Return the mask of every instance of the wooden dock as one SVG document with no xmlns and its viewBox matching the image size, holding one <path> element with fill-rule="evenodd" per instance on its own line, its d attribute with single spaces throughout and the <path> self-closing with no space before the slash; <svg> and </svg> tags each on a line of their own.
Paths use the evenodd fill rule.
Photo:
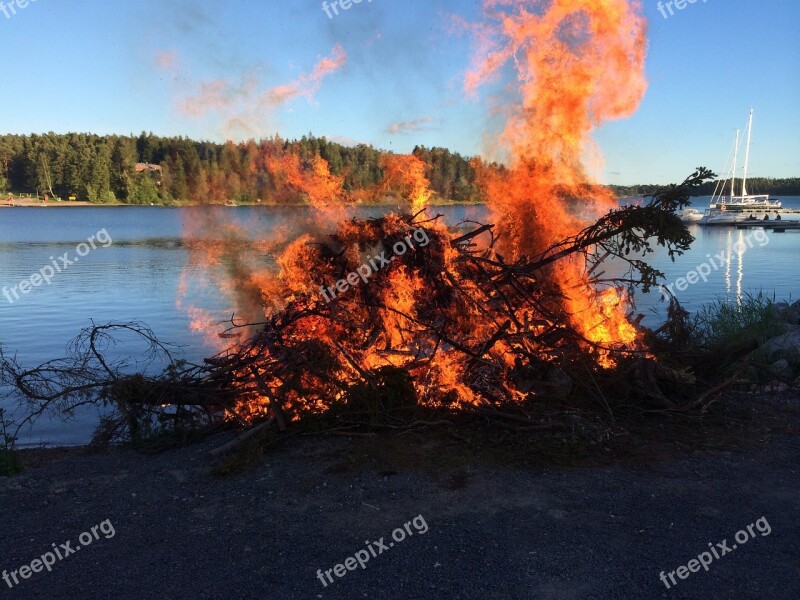
<svg viewBox="0 0 800 600">
<path fill-rule="evenodd" d="M 760 228 L 771 231 L 780 232 L 800 230 L 800 208 L 781 208 L 767 211 L 762 210 L 742 211 L 724 211 L 714 208 L 698 225 L 709 227 L 732 227 L 738 229 L 745 229 Z M 747 215 L 753 215 L 756 219 L 747 219 Z M 780 220 L 774 219 L 778 215 L 782 215 Z M 764 220 L 764 216 L 769 216 L 768 220 Z"/>
<path fill-rule="evenodd" d="M 720 221 L 707 223 L 701 222 L 698 224 L 708 227 L 733 227 L 737 229 L 750 229 L 759 228 L 776 232 L 795 231 L 800 231 L 800 220 L 776 220 L 770 219 L 769 221 L 763 220 L 758 220 L 728 221 L 730 222 Z"/>
<path fill-rule="evenodd" d="M 747 222 L 734 224 L 737 229 L 745 229 L 760 228 L 779 233 L 789 231 L 791 230 L 800 231 L 800 221 L 781 220 L 783 221 L 763 221 L 759 223 L 751 221 L 749 224 Z"/>
</svg>

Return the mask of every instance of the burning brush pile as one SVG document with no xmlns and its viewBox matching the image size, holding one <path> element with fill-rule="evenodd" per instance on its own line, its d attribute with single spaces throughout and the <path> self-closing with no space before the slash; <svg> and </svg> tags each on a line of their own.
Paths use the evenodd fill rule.
<svg viewBox="0 0 800 600">
<path fill-rule="evenodd" d="M 173 359 L 169 348 L 141 323 L 114 324 L 89 328 L 73 344 L 70 357 L 27 370 L 6 358 L 2 377 L 25 395 L 40 412 L 51 407 L 67 413 L 82 403 L 104 401 L 118 410 L 105 421 L 101 437 L 140 436 L 157 429 L 213 431 L 220 426 L 257 427 L 272 425 L 282 430 L 313 416 L 343 418 L 352 424 L 357 415 L 366 426 L 388 414 L 419 419 L 421 413 L 474 413 L 530 419 L 525 410 L 593 397 L 604 410 L 611 410 L 602 390 L 621 377 L 626 381 L 624 401 L 636 400 L 640 407 L 679 408 L 679 400 L 662 395 L 654 378 L 695 391 L 692 375 L 660 365 L 650 358 L 645 330 L 628 319 L 628 288 L 654 286 L 659 273 L 628 253 L 645 254 L 657 243 L 670 252 L 685 251 L 692 239 L 673 211 L 687 203 L 687 192 L 708 174 L 700 171 L 684 184 L 653 198 L 649 205 L 612 211 L 587 228 L 538 254 L 509 261 L 498 251 L 499 237 L 496 226 L 475 224 L 467 233 L 450 231 L 438 216 L 393 213 L 378 219 L 346 221 L 325 237 L 304 236 L 287 245 L 279 259 L 280 268 L 264 281 L 265 274 L 254 274 L 249 286 L 281 286 L 282 300 L 262 307 L 267 317 L 258 323 L 231 323 L 220 338 L 237 342 L 197 366 Z M 108 360 L 106 353 L 124 334 L 144 339 L 150 360 L 167 360 L 170 366 L 161 374 L 128 373 L 127 363 Z M 623 278 L 604 277 L 601 267 L 611 256 L 629 266 Z M 562 276 L 573 270 L 584 278 L 566 286 Z M 577 305 L 592 307 L 579 314 L 569 309 Z M 363 265 L 379 267 L 367 275 Z"/>
<path fill-rule="evenodd" d="M 632 246 L 639 252 L 649 249 L 650 239 L 658 238 L 673 251 L 685 250 L 691 238 L 670 209 L 686 201 L 670 194 L 657 198 L 650 205 L 613 212 L 579 234 L 535 256 L 507 262 L 497 249 L 498 238 L 492 225 L 477 225 L 468 233 L 455 234 L 436 216 L 393 213 L 379 219 L 346 221 L 333 233 L 317 239 L 305 236 L 288 245 L 279 259 L 280 270 L 269 286 L 280 285 L 284 301 L 268 310 L 268 318 L 242 343 L 210 360 L 210 370 L 195 382 L 236 401 L 226 409 L 248 422 L 269 418 L 285 423 L 309 413 L 326 413 L 333 410 L 382 411 L 417 405 L 450 410 L 506 406 L 539 397 L 566 397 L 572 390 L 567 372 L 578 367 L 599 373 L 621 362 L 647 355 L 642 332 L 627 320 L 627 291 L 614 285 L 599 291 L 588 273 L 611 255 L 623 259 Z M 584 278 L 570 292 L 587 298 L 591 309 L 579 314 L 572 313 L 558 278 L 570 269 L 561 263 L 588 265 Z M 629 260 L 633 277 L 645 287 L 653 284 L 655 273 L 640 261 Z M 231 325 L 225 336 L 252 329 L 255 325 Z"/>
<path fill-rule="evenodd" d="M 67 412 L 84 402 L 110 402 L 117 411 L 104 422 L 103 437 L 138 436 L 154 428 L 204 430 L 234 426 L 252 432 L 270 426 L 283 430 L 320 417 L 370 424 L 386 414 L 420 420 L 420 412 L 496 415 L 534 424 L 532 407 L 589 405 L 610 416 L 618 406 L 681 411 L 700 405 L 690 359 L 656 361 L 653 356 L 680 338 L 682 313 L 675 306 L 660 336 L 641 327 L 633 314 L 632 293 L 637 288 L 647 291 L 662 276 L 642 259 L 660 245 L 671 256 L 687 249 L 692 239 L 675 213 L 687 204 L 690 192 L 712 174 L 701 168 L 681 185 L 667 188 L 643 206 L 618 209 L 610 189 L 590 183 L 582 161 L 591 151 L 589 132 L 605 121 L 633 113 L 644 92 L 645 25 L 637 5 L 625 1 L 559 0 L 536 2 L 486 0 L 487 22 L 473 27 L 479 47 L 466 84 L 470 93 L 496 76 L 515 76 L 521 84 L 504 111 L 507 120 L 493 150 L 504 155 L 507 167 L 482 174 L 490 223 L 465 223 L 451 230 L 430 206 L 423 164 L 413 156 L 389 156 L 382 166 L 387 185 L 404 191 L 402 210 L 374 219 L 349 219 L 341 182 L 318 155 L 301 164 L 297 157 L 263 156 L 264 165 L 295 191 L 304 192 L 317 218 L 314 225 L 253 240 L 219 210 L 200 211 L 186 233 L 193 273 L 204 270 L 211 285 L 231 300 L 233 317 L 223 332 L 191 302 L 190 284 L 184 280 L 180 302 L 212 338 L 231 343 L 197 366 L 180 361 L 142 324 L 114 324 L 88 329 L 76 340 L 68 358 L 27 370 L 6 357 L 0 369 L 3 379 L 33 403 L 35 415 L 54 407 Z M 110 360 L 105 352 L 119 334 L 144 340 L 148 359 L 168 362 L 167 370 L 155 375 Z M 265 253 L 275 258 L 273 264 L 263 263 Z"/>
</svg>

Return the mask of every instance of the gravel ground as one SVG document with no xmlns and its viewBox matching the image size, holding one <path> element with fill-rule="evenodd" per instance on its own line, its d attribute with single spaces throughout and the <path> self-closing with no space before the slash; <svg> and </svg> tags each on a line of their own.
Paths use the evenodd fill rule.
<svg viewBox="0 0 800 600">
<path fill-rule="evenodd" d="M 0 569 L 15 571 L 68 540 L 77 551 L 10 589 L 0 580 L 1 597 L 77 599 L 382 598 L 508 599 L 513 598 L 569 599 L 706 598 L 800 599 L 800 499 L 797 457 L 800 453 L 797 422 L 780 431 L 758 436 L 747 447 L 694 449 L 672 457 L 605 466 L 520 468 L 479 459 L 463 451 L 463 443 L 422 432 L 402 436 L 402 442 L 414 449 L 419 464 L 407 466 L 378 461 L 363 441 L 341 438 L 294 438 L 267 452 L 264 462 L 241 474 L 222 478 L 210 474 L 206 451 L 224 441 L 220 439 L 150 457 L 120 449 L 101 454 L 61 450 L 27 455 L 39 465 L 12 479 L 0 478 Z M 724 539 L 732 551 L 682 580 L 667 590 L 658 573 L 673 571 Z M 366 540 L 376 553 L 365 564 L 324 586 L 316 576 L 366 548 Z M 771 530 L 733 548 L 735 534 L 764 516 Z M 408 523 L 412 534 L 391 546 L 393 531 Z M 79 535 L 104 522 L 91 544 L 80 544 Z M 391 445 L 388 439 L 377 439 L 372 447 Z M 379 553 L 374 542 L 382 539 L 386 549 Z M 437 468 L 431 468 L 426 457 L 436 458 Z"/>
</svg>

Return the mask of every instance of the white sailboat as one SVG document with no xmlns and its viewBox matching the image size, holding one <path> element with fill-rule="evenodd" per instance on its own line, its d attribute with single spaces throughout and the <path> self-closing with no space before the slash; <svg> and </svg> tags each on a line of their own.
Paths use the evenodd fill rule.
<svg viewBox="0 0 800 600">
<path fill-rule="evenodd" d="M 734 145 L 733 162 L 730 174 L 731 183 L 729 196 L 724 195 L 726 181 L 719 187 L 719 196 L 716 188 L 709 208 L 724 211 L 738 212 L 751 211 L 767 211 L 780 209 L 782 205 L 779 201 L 771 201 L 767 195 L 748 194 L 746 189 L 749 161 L 753 115 L 754 109 L 750 109 L 747 133 L 747 141 L 741 189 L 741 194 L 737 196 L 735 192 L 736 173 L 740 132 L 737 128 Z"/>
</svg>

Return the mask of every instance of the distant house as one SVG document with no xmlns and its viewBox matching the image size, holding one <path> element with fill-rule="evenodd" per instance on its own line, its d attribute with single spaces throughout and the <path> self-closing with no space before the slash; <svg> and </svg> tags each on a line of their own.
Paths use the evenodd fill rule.
<svg viewBox="0 0 800 600">
<path fill-rule="evenodd" d="M 138 173 L 144 172 L 146 171 L 151 173 L 156 172 L 161 173 L 162 169 L 160 165 L 151 164 L 147 163 L 137 163 L 135 166 L 135 171 Z"/>
<path fill-rule="evenodd" d="M 160 187 L 162 183 L 162 168 L 160 165 L 145 163 L 136 163 L 135 168 L 135 172 L 138 174 L 144 173 L 148 174 L 153 181 Z"/>
</svg>

